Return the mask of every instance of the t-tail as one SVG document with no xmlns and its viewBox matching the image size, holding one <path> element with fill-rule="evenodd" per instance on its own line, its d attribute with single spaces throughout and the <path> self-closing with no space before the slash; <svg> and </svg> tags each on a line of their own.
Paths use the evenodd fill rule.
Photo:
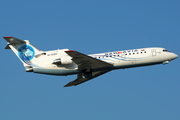
<svg viewBox="0 0 180 120">
<path fill-rule="evenodd" d="M 7 49 L 12 49 L 12 50 L 21 61 L 23 64 L 27 72 L 31 72 L 33 70 L 33 66 L 35 66 L 36 57 L 34 56 L 37 56 L 43 53 L 42 51 L 35 47 L 31 44 L 30 43 L 28 40 L 21 40 L 14 37 L 8 36 L 7 37 L 3 37 L 8 43 L 8 45 L 4 48 Z"/>
</svg>

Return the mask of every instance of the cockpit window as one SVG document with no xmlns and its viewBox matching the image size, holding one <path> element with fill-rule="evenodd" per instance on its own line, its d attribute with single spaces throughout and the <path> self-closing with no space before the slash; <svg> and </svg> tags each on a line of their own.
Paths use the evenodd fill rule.
<svg viewBox="0 0 180 120">
<path fill-rule="evenodd" d="M 166 49 L 164 49 L 163 52 L 171 52 Z"/>
</svg>

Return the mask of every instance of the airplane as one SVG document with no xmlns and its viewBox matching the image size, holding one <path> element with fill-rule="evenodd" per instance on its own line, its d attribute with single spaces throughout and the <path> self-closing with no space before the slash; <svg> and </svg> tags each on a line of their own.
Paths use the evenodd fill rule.
<svg viewBox="0 0 180 120">
<path fill-rule="evenodd" d="M 178 55 L 167 50 L 167 49 L 159 47 L 155 47 L 135 49 L 118 51 L 101 53 L 97 54 L 86 55 L 82 53 L 73 50 L 65 49 L 61 49 L 49 51 L 44 51 L 40 50 L 34 46 L 27 40 L 21 40 L 17 38 L 10 36 L 5 36 L 7 37 L 2 37 L 8 42 L 5 48 L 6 49 L 12 49 L 12 50 L 17 56 L 23 64 L 25 68 L 26 72 L 32 72 L 42 74 L 62 76 L 72 75 L 77 74 L 77 79 L 68 83 L 63 87 L 75 86 L 92 79 L 113 70 L 120 69 L 145 66 L 160 64 L 167 64 L 171 61 L 179 57 L 178 56 Z"/>
</svg>

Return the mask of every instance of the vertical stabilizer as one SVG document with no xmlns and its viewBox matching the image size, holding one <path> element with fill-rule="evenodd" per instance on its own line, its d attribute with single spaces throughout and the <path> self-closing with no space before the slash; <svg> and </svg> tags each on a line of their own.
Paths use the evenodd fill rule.
<svg viewBox="0 0 180 120">
<path fill-rule="evenodd" d="M 8 36 L 3 38 L 8 42 L 8 45 L 4 48 L 7 49 L 12 49 L 12 50 L 21 61 L 26 69 L 28 66 L 32 66 L 33 65 L 33 61 L 35 61 L 36 57 L 35 59 L 35 55 L 42 53 L 42 51 L 35 47 L 31 44 L 30 43 L 28 40 L 21 40 L 14 37 Z"/>
</svg>

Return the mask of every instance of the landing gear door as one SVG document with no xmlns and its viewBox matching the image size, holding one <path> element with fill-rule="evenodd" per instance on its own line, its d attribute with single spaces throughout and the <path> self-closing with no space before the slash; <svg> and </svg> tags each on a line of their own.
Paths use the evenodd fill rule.
<svg viewBox="0 0 180 120">
<path fill-rule="evenodd" d="M 156 56 L 156 50 L 154 49 L 152 49 L 152 56 Z"/>
</svg>

